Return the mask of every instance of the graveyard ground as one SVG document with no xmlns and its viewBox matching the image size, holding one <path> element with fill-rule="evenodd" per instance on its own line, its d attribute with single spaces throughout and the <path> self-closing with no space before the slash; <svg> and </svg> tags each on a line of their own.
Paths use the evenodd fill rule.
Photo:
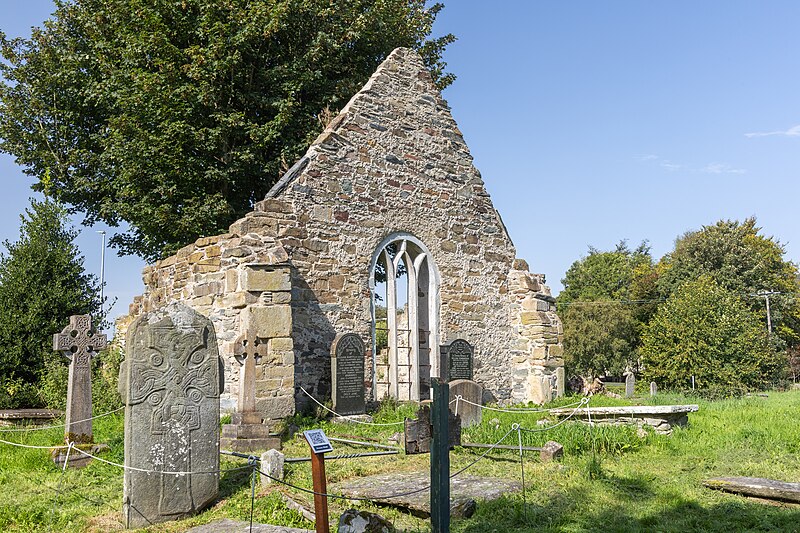
<svg viewBox="0 0 800 533">
<path fill-rule="evenodd" d="M 480 504 L 473 518 L 453 521 L 453 532 L 576 531 L 800 531 L 800 508 L 787 504 L 769 504 L 705 489 L 701 483 L 707 477 L 736 475 L 800 481 L 800 424 L 796 423 L 800 405 L 800 390 L 731 400 L 709 401 L 672 395 L 639 398 L 633 402 L 661 404 L 698 403 L 701 411 L 690 415 L 690 426 L 669 436 L 639 436 L 634 428 L 593 428 L 569 422 L 551 430 L 523 436 L 524 444 L 536 446 L 552 439 L 564 444 L 565 456 L 561 462 L 542 464 L 535 453 L 526 454 L 524 466 L 526 494 L 509 494 L 496 502 Z M 106 531 L 120 528 L 122 470 L 96 461 L 85 469 L 62 471 L 50 462 L 46 451 L 0 445 L 0 531 Z M 220 501 L 211 509 L 194 518 L 155 527 L 151 531 L 179 531 L 223 517 L 248 521 L 250 509 L 250 476 L 247 470 L 222 474 Z M 428 468 L 428 455 L 400 455 L 327 462 L 328 484 L 354 476 Z M 313 528 L 313 524 L 285 506 L 282 493 L 314 509 L 309 496 L 284 486 L 263 490 L 258 484 L 254 518 L 258 522 Z M 493 443 L 505 434 L 513 422 L 535 429 L 542 414 L 510 414 L 485 411 L 482 425 L 464 431 L 464 441 Z M 469 473 L 520 480 L 520 465 L 517 451 L 498 451 L 469 469 Z M 112 415 L 95 421 L 95 440 L 111 445 L 102 457 L 114 462 L 123 462 L 123 417 Z M 322 426 L 331 435 L 379 439 L 384 445 L 396 429 L 322 423 L 299 417 L 288 422 L 301 428 Z M 57 445 L 61 431 L 55 430 L 1 434 L 0 439 L 33 445 Z M 399 529 L 427 532 L 429 523 L 393 509 L 362 505 L 389 518 Z M 287 466 L 287 482 L 311 488 L 310 463 L 299 463 Z M 411 407 L 386 405 L 374 418 L 379 422 L 397 421 L 412 413 Z M 286 456 L 307 456 L 307 445 L 296 435 L 283 442 Z M 471 462 L 480 450 L 458 449 L 451 454 L 452 471 Z M 632 402 L 595 396 L 590 405 L 626 405 Z M 223 457 L 222 468 L 242 466 L 245 460 Z M 337 517 L 346 506 L 331 499 L 331 517 Z M 336 444 L 337 452 L 364 450 Z M 513 432 L 504 444 L 517 444 L 517 435 Z M 574 403 L 575 398 L 567 398 L 552 406 Z"/>
</svg>

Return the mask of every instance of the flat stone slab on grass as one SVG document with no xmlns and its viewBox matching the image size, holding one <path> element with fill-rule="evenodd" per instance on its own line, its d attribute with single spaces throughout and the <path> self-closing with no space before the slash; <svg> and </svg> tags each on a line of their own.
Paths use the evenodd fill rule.
<svg viewBox="0 0 800 533">
<path fill-rule="evenodd" d="M 0 422 L 12 422 L 28 420 L 33 421 L 43 421 L 52 420 L 63 416 L 63 411 L 48 409 L 37 409 L 12 409 L 0 410 Z"/>
<path fill-rule="evenodd" d="M 220 519 L 201 526 L 197 526 L 188 530 L 187 533 L 247 533 L 251 531 L 257 533 L 307 533 L 312 530 L 288 527 L 254 523 L 251 530 L 249 522 L 238 521 L 230 519 Z"/>
<path fill-rule="evenodd" d="M 722 477 L 709 479 L 703 482 L 703 485 L 709 488 L 742 495 L 747 496 L 796 503 L 800 503 L 800 483 L 779 481 L 762 478 L 744 477 Z"/>
<path fill-rule="evenodd" d="M 346 481 L 332 485 L 329 492 L 357 498 L 369 498 L 376 502 L 409 510 L 412 514 L 426 518 L 430 515 L 430 488 L 410 495 L 387 498 L 387 495 L 402 494 L 430 485 L 430 474 L 426 472 L 409 472 L 374 475 Z M 522 490 L 519 482 L 496 478 L 461 475 L 451 480 L 451 516 L 468 518 L 475 512 L 475 500 L 494 500 L 509 492 Z"/>
<path fill-rule="evenodd" d="M 668 406 L 632 406 L 610 407 L 596 407 L 577 409 L 568 408 L 552 409 L 548 413 L 562 419 L 570 417 L 583 422 L 588 422 L 590 418 L 592 423 L 612 425 L 644 425 L 653 427 L 657 433 L 666 434 L 671 434 L 673 426 L 684 426 L 688 424 L 688 414 L 699 410 L 699 405 L 672 405 Z"/>
</svg>

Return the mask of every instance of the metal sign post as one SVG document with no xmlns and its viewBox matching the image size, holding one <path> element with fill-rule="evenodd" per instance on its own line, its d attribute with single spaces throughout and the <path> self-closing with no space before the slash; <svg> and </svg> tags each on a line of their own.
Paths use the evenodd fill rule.
<svg viewBox="0 0 800 533">
<path fill-rule="evenodd" d="M 311 449 L 312 477 L 313 482 L 315 514 L 316 519 L 315 523 L 316 533 L 329 533 L 328 503 L 326 494 L 327 490 L 326 482 L 324 453 L 333 451 L 333 447 L 322 429 L 304 431 L 304 435 Z"/>
<path fill-rule="evenodd" d="M 449 384 L 440 378 L 432 378 L 433 402 L 431 414 L 432 434 L 432 440 L 430 457 L 431 481 L 431 524 L 433 533 L 448 533 L 450 522 L 450 490 L 449 433 Z"/>
</svg>

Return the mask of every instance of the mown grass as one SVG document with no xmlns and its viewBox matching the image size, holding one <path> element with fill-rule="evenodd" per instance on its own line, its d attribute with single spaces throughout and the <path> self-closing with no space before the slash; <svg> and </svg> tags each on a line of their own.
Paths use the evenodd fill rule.
<svg viewBox="0 0 800 533">
<path fill-rule="evenodd" d="M 800 392 L 795 391 L 729 400 L 713 401 L 668 394 L 629 400 L 595 396 L 590 405 L 606 405 L 698 403 L 701 411 L 690 415 L 690 426 L 667 436 L 640 433 L 629 427 L 590 427 L 571 421 L 547 431 L 523 434 L 523 445 L 538 446 L 551 439 L 564 444 L 566 457 L 559 463 L 540 463 L 535 452 L 524 455 L 526 493 L 511 493 L 496 501 L 479 504 L 475 517 L 453 521 L 452 531 L 458 532 L 701 531 L 800 531 L 800 508 L 788 505 L 771 505 L 702 488 L 704 478 L 736 474 L 800 482 L 800 424 Z M 0 531 L 106 531 L 120 528 L 122 473 L 118 468 L 96 462 L 84 469 L 62 472 L 50 461 L 46 450 L 29 450 L 0 445 Z M 179 531 L 223 517 L 247 521 L 250 513 L 250 473 L 245 470 L 222 474 L 219 502 L 211 509 L 190 519 L 152 527 L 152 531 Z M 428 455 L 401 455 L 326 462 L 329 486 L 351 477 L 395 471 L 428 470 Z M 263 491 L 258 485 L 254 516 L 256 522 L 313 528 L 298 512 L 287 509 L 281 493 L 313 509 L 312 496 L 280 485 Z M 463 430 L 464 441 L 494 444 L 516 423 L 528 429 L 545 429 L 555 422 L 542 413 L 506 413 L 485 411 L 481 425 Z M 401 425 L 379 427 L 326 422 L 297 416 L 286 423 L 297 430 L 322 426 L 329 435 L 373 440 L 386 444 L 392 435 L 401 431 Z M 469 474 L 520 479 L 519 452 L 497 450 L 468 470 Z M 330 500 L 332 520 L 350 505 L 376 511 L 406 531 L 429 531 L 429 523 L 397 510 Z M 122 416 L 111 416 L 95 422 L 96 440 L 111 445 L 104 458 L 122 463 Z M 36 445 L 60 444 L 60 429 L 25 433 L 0 433 L 0 439 Z M 310 463 L 294 463 L 286 466 L 287 482 L 311 489 Z M 414 413 L 412 405 L 386 406 L 373 417 L 380 423 L 397 422 Z M 470 463 L 485 450 L 458 448 L 451 453 L 452 472 Z M 299 434 L 284 440 L 286 456 L 307 456 L 308 446 Z M 245 460 L 223 457 L 223 468 L 245 465 Z M 336 453 L 356 452 L 364 449 L 335 443 Z M 503 444 L 518 444 L 517 432 L 512 432 Z M 566 398 L 552 406 L 574 403 L 576 398 Z"/>
</svg>

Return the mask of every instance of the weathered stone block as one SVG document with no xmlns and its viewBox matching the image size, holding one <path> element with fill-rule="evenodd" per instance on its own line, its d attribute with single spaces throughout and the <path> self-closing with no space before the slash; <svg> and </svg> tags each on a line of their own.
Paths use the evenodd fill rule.
<svg viewBox="0 0 800 533">
<path fill-rule="evenodd" d="M 262 338 L 285 337 L 290 337 L 292 332 L 292 316 L 291 307 L 287 305 L 276 305 L 274 306 L 251 306 L 247 308 L 247 318 L 249 325 L 258 336 Z"/>
<path fill-rule="evenodd" d="M 291 291 L 291 281 L 289 271 L 285 269 L 274 270 L 248 267 L 244 269 L 242 279 L 243 290 L 256 292 L 271 291 Z"/>
<path fill-rule="evenodd" d="M 540 452 L 540 458 L 542 462 L 550 462 L 559 459 L 563 456 L 563 446 L 555 441 L 548 441 L 542 448 Z"/>
</svg>

